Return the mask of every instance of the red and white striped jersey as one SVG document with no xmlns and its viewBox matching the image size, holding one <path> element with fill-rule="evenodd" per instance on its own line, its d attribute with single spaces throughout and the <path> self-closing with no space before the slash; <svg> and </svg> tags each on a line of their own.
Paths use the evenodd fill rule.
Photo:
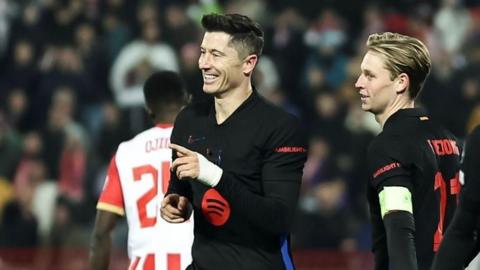
<svg viewBox="0 0 480 270">
<path fill-rule="evenodd" d="M 191 247 L 193 240 L 193 219 L 180 224 L 169 224 L 160 217 L 160 208 L 161 202 L 167 190 L 170 177 L 171 151 L 168 147 L 172 130 L 172 125 L 158 125 L 139 134 L 129 141 L 121 143 L 110 163 L 104 187 L 97 205 L 97 209 L 111 212 L 121 215 L 126 215 L 129 229 L 128 238 L 128 253 L 130 260 L 129 270 L 156 270 L 160 269 L 173 270 L 185 269 L 191 263 Z"/>
</svg>

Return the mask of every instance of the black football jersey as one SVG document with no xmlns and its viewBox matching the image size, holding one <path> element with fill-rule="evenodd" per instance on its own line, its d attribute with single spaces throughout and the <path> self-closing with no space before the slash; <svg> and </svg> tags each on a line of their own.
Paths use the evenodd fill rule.
<svg viewBox="0 0 480 270">
<path fill-rule="evenodd" d="M 191 268 L 201 270 L 227 269 L 231 270 L 270 269 L 294 269 L 289 246 L 289 231 L 298 197 L 304 163 L 306 159 L 306 142 L 300 129 L 298 119 L 266 101 L 255 92 L 222 124 L 216 123 L 214 104 L 209 102 L 190 105 L 178 115 L 172 134 L 171 141 L 201 154 L 224 170 L 219 183 L 213 189 L 193 180 L 178 180 L 173 172 L 168 192 L 181 194 L 189 197 L 194 209 L 194 241 L 192 249 L 193 262 Z"/>
<path fill-rule="evenodd" d="M 462 199 L 465 198 L 463 204 L 468 204 L 467 208 L 468 207 L 475 210 L 480 208 L 480 165 L 479 167 L 480 159 L 480 126 L 477 126 L 470 134 L 466 143 L 465 149 L 465 153 L 463 158 L 462 167 L 462 172 L 464 176 L 464 185 L 462 189 Z"/>
<path fill-rule="evenodd" d="M 418 269 L 430 269 L 431 264 L 447 226 L 452 218 L 455 210 L 460 189 L 459 175 L 461 150 L 455 137 L 445 129 L 431 121 L 423 109 L 416 108 L 399 110 L 387 119 L 382 132 L 374 139 L 369 147 L 368 154 L 369 170 L 372 176 L 369 180 L 368 197 L 373 229 L 373 250 L 376 257 L 377 269 L 388 269 L 388 255 L 385 231 L 381 214 L 378 194 L 386 186 L 399 186 L 408 188 L 412 195 L 413 213 L 415 224 L 415 244 Z"/>
</svg>

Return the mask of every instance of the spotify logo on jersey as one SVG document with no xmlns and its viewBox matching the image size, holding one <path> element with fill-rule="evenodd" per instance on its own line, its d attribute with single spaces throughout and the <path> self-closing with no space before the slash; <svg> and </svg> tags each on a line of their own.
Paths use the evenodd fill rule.
<svg viewBox="0 0 480 270">
<path fill-rule="evenodd" d="M 215 189 L 211 188 L 205 192 L 202 201 L 202 210 L 203 214 L 207 219 L 210 223 L 216 226 L 221 226 L 226 223 L 230 216 L 230 205 Z"/>
</svg>

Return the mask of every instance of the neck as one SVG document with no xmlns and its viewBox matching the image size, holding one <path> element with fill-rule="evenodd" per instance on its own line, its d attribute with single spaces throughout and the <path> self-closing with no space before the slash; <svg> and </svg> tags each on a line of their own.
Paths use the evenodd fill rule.
<svg viewBox="0 0 480 270">
<path fill-rule="evenodd" d="M 392 115 L 399 110 L 403 109 L 414 108 L 414 100 L 399 100 L 395 102 L 388 107 L 383 113 L 377 114 L 375 116 L 376 121 L 380 124 L 383 129 L 385 123 L 391 115 Z"/>
<path fill-rule="evenodd" d="M 215 96 L 215 104 L 216 118 L 217 124 L 221 124 L 251 95 L 253 91 L 250 81 L 247 85 L 238 87 L 238 88 L 227 91 L 219 95 Z"/>
<path fill-rule="evenodd" d="M 156 117 L 153 119 L 154 125 L 163 124 L 173 124 L 175 120 L 178 113 L 179 112 L 175 113 L 174 113 L 166 115 L 162 117 Z"/>
</svg>

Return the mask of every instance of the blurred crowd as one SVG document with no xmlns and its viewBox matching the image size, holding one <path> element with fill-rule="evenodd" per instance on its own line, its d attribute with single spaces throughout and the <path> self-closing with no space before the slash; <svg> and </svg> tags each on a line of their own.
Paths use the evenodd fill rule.
<svg viewBox="0 0 480 270">
<path fill-rule="evenodd" d="M 202 14 L 213 12 L 245 14 L 260 22 L 265 32 L 265 49 L 254 76 L 255 86 L 260 94 L 299 117 L 309 133 L 309 157 L 305 167 L 299 210 L 294 224 L 292 242 L 295 249 L 325 249 L 351 251 L 368 249 L 370 244 L 365 190 L 368 178 L 365 161 L 366 148 L 380 128 L 371 115 L 362 111 L 354 84 L 357 77 L 366 39 L 373 32 L 393 31 L 415 36 L 427 44 L 433 58 L 433 69 L 417 104 L 426 107 L 434 120 L 442 123 L 461 140 L 480 119 L 480 1 L 442 0 L 355 1 L 325 0 L 320 1 L 250 0 L 0 0 L 0 247 L 88 247 L 97 199 L 105 178 L 106 168 L 119 143 L 152 125 L 144 112 L 142 86 L 146 78 L 155 70 L 173 70 L 181 73 L 194 100 L 207 99 L 201 89 L 202 79 L 197 63 L 202 32 L 199 23 Z M 116 234 L 117 246 L 127 245 L 125 227 Z"/>
</svg>

